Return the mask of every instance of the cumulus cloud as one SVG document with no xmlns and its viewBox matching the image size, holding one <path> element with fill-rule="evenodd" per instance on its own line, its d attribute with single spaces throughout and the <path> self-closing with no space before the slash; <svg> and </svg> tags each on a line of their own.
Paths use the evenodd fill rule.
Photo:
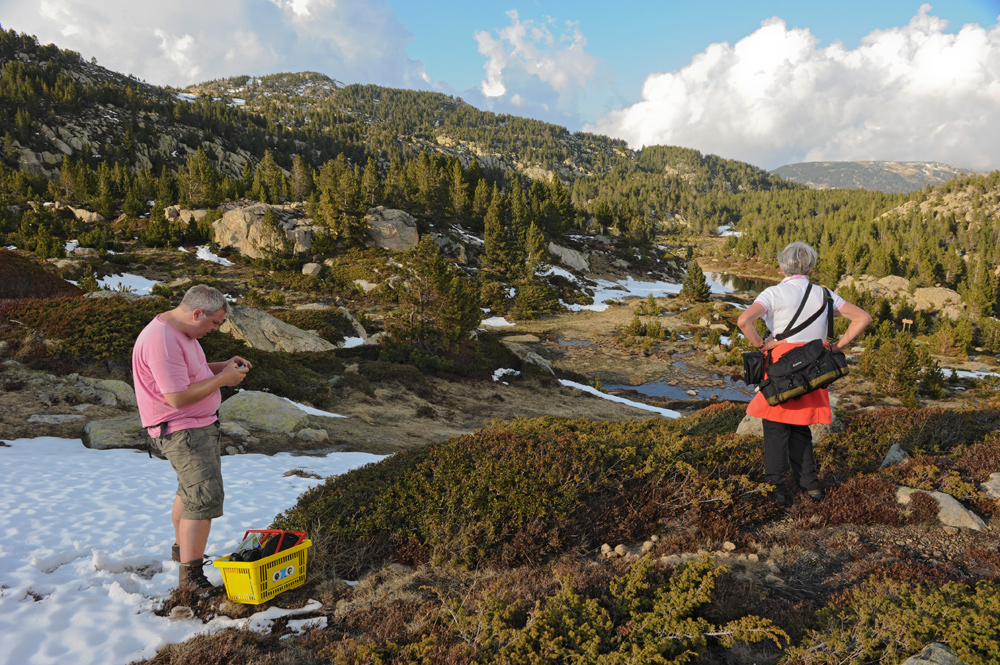
<svg viewBox="0 0 1000 665">
<path fill-rule="evenodd" d="M 658 144 L 679 145 L 771 168 L 798 161 L 859 160 L 938 161 L 983 170 L 1000 168 L 1000 133 L 994 127 L 1000 112 L 1000 25 L 987 29 L 971 23 L 954 32 L 947 32 L 948 22 L 932 15 L 930 6 L 923 5 L 907 26 L 872 32 L 853 50 L 838 42 L 822 48 L 809 29 L 791 29 L 778 17 L 764 21 L 758 30 L 734 44 L 714 43 L 679 71 L 651 74 L 644 83 L 641 102 L 607 115 L 586 130 L 626 139 L 633 147 Z"/>
<path fill-rule="evenodd" d="M 398 20 L 386 0 L 347 2 L 337 0 L 173 0 L 164 3 L 156 0 L 41 0 L 39 4 L 17 0 L 0 0 L 4 27 L 36 35 L 42 43 L 53 42 L 63 48 L 71 48 L 113 70 L 133 74 L 153 83 L 179 86 L 232 75 L 317 70 L 341 80 L 404 87 L 428 87 L 422 63 L 409 59 L 405 51 L 413 36 Z"/>
<path fill-rule="evenodd" d="M 521 110 L 524 115 L 527 108 L 543 116 L 557 114 L 574 114 L 577 100 L 597 79 L 600 60 L 586 51 L 587 39 L 572 21 L 559 25 L 550 17 L 544 21 L 522 20 L 516 10 L 506 12 L 512 23 L 494 33 L 483 31 L 475 33 L 479 53 L 486 57 L 485 78 L 481 84 L 480 91 L 487 106 Z"/>
</svg>

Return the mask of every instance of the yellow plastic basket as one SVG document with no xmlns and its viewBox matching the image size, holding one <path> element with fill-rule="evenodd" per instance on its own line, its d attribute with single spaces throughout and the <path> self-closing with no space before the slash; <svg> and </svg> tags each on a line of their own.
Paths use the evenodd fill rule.
<svg viewBox="0 0 1000 665">
<path fill-rule="evenodd" d="M 227 596 L 232 601 L 247 604 L 259 604 L 267 601 L 285 591 L 301 586 L 305 581 L 307 570 L 307 549 L 312 545 L 311 540 L 307 539 L 292 548 L 254 562 L 231 562 L 228 555 L 215 560 L 214 565 L 221 569 Z"/>
</svg>

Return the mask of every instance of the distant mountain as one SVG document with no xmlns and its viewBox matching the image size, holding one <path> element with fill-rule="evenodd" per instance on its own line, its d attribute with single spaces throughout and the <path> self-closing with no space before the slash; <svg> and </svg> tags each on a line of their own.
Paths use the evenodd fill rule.
<svg viewBox="0 0 1000 665">
<path fill-rule="evenodd" d="M 810 162 L 791 164 L 774 169 L 772 173 L 788 180 L 806 185 L 814 189 L 864 189 L 889 193 L 906 193 L 919 190 L 926 184 L 931 186 L 941 184 L 958 176 L 974 175 L 976 171 L 935 162 L 846 161 L 832 162 Z"/>
</svg>

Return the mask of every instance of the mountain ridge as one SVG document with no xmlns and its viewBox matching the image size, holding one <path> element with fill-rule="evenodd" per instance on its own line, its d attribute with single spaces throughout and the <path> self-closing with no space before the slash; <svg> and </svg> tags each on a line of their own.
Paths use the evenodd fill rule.
<svg viewBox="0 0 1000 665">
<path fill-rule="evenodd" d="M 870 161 L 822 161 L 787 164 L 772 170 L 771 173 L 815 189 L 865 189 L 890 193 L 905 193 L 919 190 L 925 185 L 938 185 L 957 177 L 979 173 L 970 169 L 932 161 L 898 161 L 874 160 Z"/>
</svg>

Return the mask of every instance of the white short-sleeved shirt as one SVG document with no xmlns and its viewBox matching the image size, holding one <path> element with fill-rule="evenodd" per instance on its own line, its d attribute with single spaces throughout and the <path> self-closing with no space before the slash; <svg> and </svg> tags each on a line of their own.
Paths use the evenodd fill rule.
<svg viewBox="0 0 1000 665">
<path fill-rule="evenodd" d="M 787 277 L 777 285 L 767 288 L 758 295 L 754 302 L 762 305 L 765 309 L 764 320 L 770 331 L 775 335 L 784 332 L 799 306 L 809 284 L 808 275 L 793 275 Z M 828 319 L 825 311 L 806 328 L 783 341 L 801 343 L 827 338 Z M 814 284 L 809 297 L 796 322 L 797 327 L 825 305 L 824 288 Z M 834 310 L 838 311 L 847 301 L 831 291 Z"/>
</svg>

